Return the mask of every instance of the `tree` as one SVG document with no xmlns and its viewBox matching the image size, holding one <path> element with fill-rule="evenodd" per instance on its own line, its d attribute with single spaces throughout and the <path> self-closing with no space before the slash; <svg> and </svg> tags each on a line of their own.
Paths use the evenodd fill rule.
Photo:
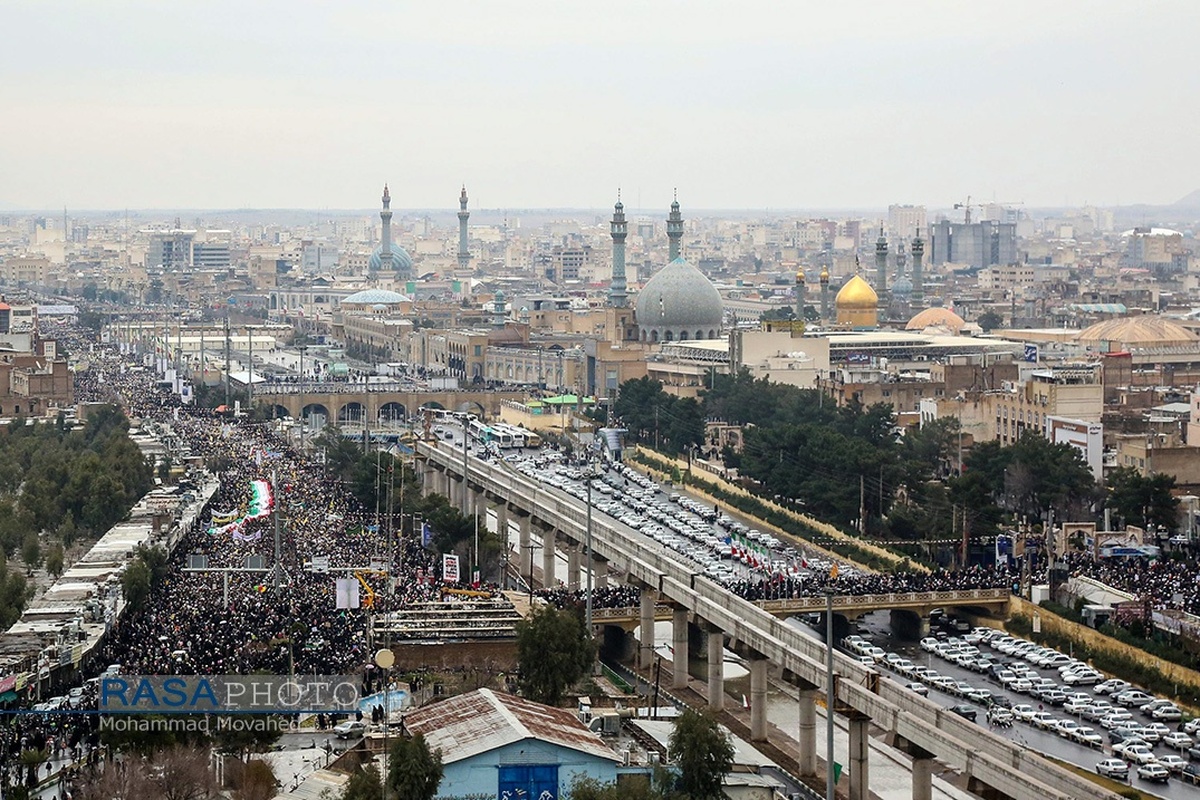
<svg viewBox="0 0 1200 800">
<path fill-rule="evenodd" d="M 1129 467 L 1119 467 L 1109 472 L 1106 480 L 1108 489 L 1106 504 L 1127 524 L 1145 528 L 1150 525 L 1160 525 L 1172 531 L 1178 525 L 1179 501 L 1172 493 L 1177 482 L 1173 476 L 1161 473 L 1144 476 L 1136 469 Z"/>
<path fill-rule="evenodd" d="M 1003 324 L 1003 318 L 997 313 L 990 311 L 986 311 L 977 317 L 976 322 L 985 332 L 989 332 Z"/>
<path fill-rule="evenodd" d="M 406 800 L 431 800 L 437 793 L 444 771 L 440 752 L 431 752 L 422 734 L 418 734 L 412 737 L 399 740 L 393 746 L 389 764 L 388 784 L 394 796 Z"/>
<path fill-rule="evenodd" d="M 340 800 L 383 800 L 383 792 L 381 778 L 379 771 L 372 763 L 352 773 L 341 796 Z"/>
<path fill-rule="evenodd" d="M 217 784 L 210 769 L 207 751 L 201 748 L 186 746 L 176 746 L 155 754 L 149 780 L 153 788 L 152 796 L 165 800 L 208 800 L 219 796 Z"/>
<path fill-rule="evenodd" d="M 48 549 L 45 558 L 45 567 L 47 572 L 55 578 L 61 577 L 64 567 L 64 553 L 62 543 L 54 542 Z"/>
<path fill-rule="evenodd" d="M 559 705 L 568 688 L 586 674 L 594 659 L 594 645 L 577 614 L 570 611 L 561 611 L 549 606 L 538 607 L 526 618 L 518 622 L 516 627 L 521 691 L 527 698 L 549 705 Z"/>
<path fill-rule="evenodd" d="M 679 768 L 676 786 L 689 800 L 719 800 L 723 795 L 721 788 L 725 776 L 731 771 L 735 751 L 729 736 L 718 724 L 715 717 L 706 711 L 700 713 L 688 707 L 676 721 L 669 740 L 669 755 Z"/>
<path fill-rule="evenodd" d="M 122 590 L 126 602 L 135 610 L 141 607 L 150 595 L 151 585 L 151 576 L 150 571 L 145 562 L 139 558 L 135 558 L 129 565 L 121 577 Z"/>
<path fill-rule="evenodd" d="M 237 782 L 237 789 L 234 794 L 234 800 L 270 800 L 277 794 L 276 780 L 273 770 L 268 763 L 260 759 L 255 759 L 246 763 Z"/>
<path fill-rule="evenodd" d="M 27 534 L 22 545 L 22 559 L 26 565 L 28 570 L 28 574 L 32 575 L 33 571 L 39 568 L 42 563 L 42 551 L 38 535 L 32 532 Z"/>
</svg>

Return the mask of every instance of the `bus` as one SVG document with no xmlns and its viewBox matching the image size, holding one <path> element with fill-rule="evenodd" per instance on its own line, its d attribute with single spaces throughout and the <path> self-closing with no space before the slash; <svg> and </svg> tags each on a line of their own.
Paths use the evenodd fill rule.
<svg viewBox="0 0 1200 800">
<path fill-rule="evenodd" d="M 510 449 L 515 446 L 513 434 L 499 426 L 489 426 L 476 419 L 472 418 L 467 424 L 468 435 L 473 439 L 484 444 L 495 444 L 502 449 Z"/>
</svg>

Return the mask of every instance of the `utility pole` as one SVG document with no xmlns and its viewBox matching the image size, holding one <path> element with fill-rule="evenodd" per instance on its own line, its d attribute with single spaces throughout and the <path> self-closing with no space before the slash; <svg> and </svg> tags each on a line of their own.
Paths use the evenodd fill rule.
<svg viewBox="0 0 1200 800">
<path fill-rule="evenodd" d="M 299 405 L 300 427 L 300 449 L 302 453 L 305 448 L 305 429 L 307 423 L 305 413 L 305 387 L 304 356 L 306 349 L 306 345 L 301 344 L 299 348 L 299 394 L 300 400 Z"/>
<path fill-rule="evenodd" d="M 230 374 L 231 360 L 230 325 L 229 308 L 226 303 L 224 321 L 225 367 L 225 405 L 228 410 L 230 404 L 231 380 Z"/>
<path fill-rule="evenodd" d="M 251 326 L 247 325 L 248 339 L 248 370 L 247 393 L 247 411 L 252 407 L 253 401 L 253 388 L 254 372 L 253 349 L 253 330 Z"/>
<path fill-rule="evenodd" d="M 866 521 L 865 498 L 865 484 L 864 475 L 860 473 L 860 505 L 859 514 L 860 512 L 859 522 L 860 536 L 865 537 L 866 533 Z"/>
</svg>

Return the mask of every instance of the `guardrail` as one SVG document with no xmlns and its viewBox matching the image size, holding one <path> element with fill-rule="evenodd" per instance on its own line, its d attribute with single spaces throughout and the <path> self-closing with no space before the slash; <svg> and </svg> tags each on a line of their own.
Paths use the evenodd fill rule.
<svg viewBox="0 0 1200 800">
<path fill-rule="evenodd" d="M 1117 799 L 1117 795 L 1076 774 L 1055 765 L 1037 753 L 991 733 L 891 681 L 868 680 L 876 672 L 836 652 L 837 701 L 870 717 L 875 724 L 930 752 L 950 766 L 1011 796 L 1066 800 L 1088 797 Z M 825 645 L 777 619 L 767 611 L 743 599 L 663 553 L 647 548 L 617 523 L 598 515 L 592 519 L 592 548 L 616 568 L 685 607 L 729 636 L 787 669 L 811 686 L 823 686 L 825 679 Z M 580 537 L 587 526 L 587 514 L 581 504 L 540 487 L 519 473 L 475 459 L 470 474 L 471 482 L 544 520 L 553 520 L 559 528 L 575 530 Z M 461 471 L 461 454 L 437 443 L 420 443 L 418 452 L 450 473 Z"/>
</svg>

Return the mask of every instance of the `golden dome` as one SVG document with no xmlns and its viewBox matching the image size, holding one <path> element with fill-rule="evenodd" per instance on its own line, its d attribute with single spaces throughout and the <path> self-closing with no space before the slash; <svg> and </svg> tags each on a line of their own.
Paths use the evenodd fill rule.
<svg viewBox="0 0 1200 800">
<path fill-rule="evenodd" d="M 821 282 L 828 283 L 830 276 L 829 272 L 827 268 L 823 268 L 820 274 L 819 278 Z"/>
<path fill-rule="evenodd" d="M 1092 325 L 1079 333 L 1076 338 L 1078 342 L 1088 345 L 1106 345 L 1109 352 L 1127 346 L 1156 346 L 1191 345 L 1197 341 L 1196 334 L 1177 322 L 1153 315 L 1143 315 L 1105 320 Z"/>
<path fill-rule="evenodd" d="M 835 304 L 838 309 L 875 309 L 878 305 L 878 296 L 869 283 L 859 275 L 855 275 L 846 282 L 836 295 Z"/>
<path fill-rule="evenodd" d="M 796 283 L 805 283 L 805 278 L 804 274 L 802 270 L 801 270 L 796 273 L 795 280 Z"/>
<path fill-rule="evenodd" d="M 906 330 L 923 330 L 930 327 L 946 327 L 951 333 L 958 334 L 965 324 L 964 320 L 954 312 L 944 307 L 933 307 L 923 310 L 911 318 L 905 326 Z"/>
</svg>

